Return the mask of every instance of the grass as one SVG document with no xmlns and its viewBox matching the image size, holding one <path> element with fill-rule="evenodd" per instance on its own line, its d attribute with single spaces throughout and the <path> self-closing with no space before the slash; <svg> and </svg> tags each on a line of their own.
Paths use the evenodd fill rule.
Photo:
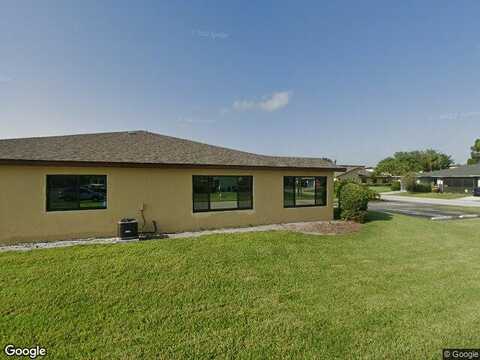
<svg viewBox="0 0 480 360">
<path fill-rule="evenodd" d="M 376 191 L 378 193 L 388 192 L 392 191 L 390 187 L 391 186 L 369 186 L 370 189 Z"/>
<path fill-rule="evenodd" d="M 103 246 L 85 246 L 0 254 L 0 314 L 0 342 L 26 346 L 37 345 L 45 346 L 51 359 L 112 358 L 293 358 L 438 359 L 443 347 L 476 347 L 480 342 L 480 286 L 480 220 L 436 222 L 398 215 L 391 217 L 374 213 L 360 233 L 335 237 L 276 232 L 213 235 L 194 239 L 166 240 Z"/>
<path fill-rule="evenodd" d="M 468 196 L 472 196 L 470 194 L 448 193 L 418 193 L 402 192 L 404 193 L 399 193 L 395 195 L 397 196 L 401 196 L 416 197 L 423 198 L 442 199 L 456 199 Z"/>
<path fill-rule="evenodd" d="M 237 192 L 216 192 L 211 194 L 210 201 L 213 202 L 232 201 L 236 201 L 237 199 Z"/>
</svg>

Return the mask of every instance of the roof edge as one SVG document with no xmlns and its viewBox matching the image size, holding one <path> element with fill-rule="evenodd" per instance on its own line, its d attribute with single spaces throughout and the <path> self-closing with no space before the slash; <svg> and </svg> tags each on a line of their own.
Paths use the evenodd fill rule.
<svg viewBox="0 0 480 360">
<path fill-rule="evenodd" d="M 476 178 L 480 177 L 480 173 L 477 175 L 423 175 L 421 174 L 416 176 L 416 177 L 421 178 Z"/>
<path fill-rule="evenodd" d="M 131 133 L 129 134 L 142 133 L 147 133 L 157 135 L 159 135 L 155 133 L 147 130 L 121 130 L 117 131 L 109 131 L 89 132 L 83 133 L 83 132 L 72 134 L 45 135 L 32 136 L 20 137 L 4 138 L 0 138 L 0 141 L 6 141 L 27 140 L 45 139 L 58 138 L 63 138 L 83 136 L 96 135 L 124 134 Z M 187 140 L 186 138 L 181 140 Z M 169 135 L 164 135 L 167 136 Z M 171 137 L 173 136 L 168 136 Z"/>
<path fill-rule="evenodd" d="M 301 166 L 297 167 L 289 166 L 271 166 L 239 165 L 200 164 L 176 163 L 147 163 L 125 162 L 103 162 L 81 161 L 63 161 L 41 160 L 4 159 L 0 159 L 0 165 L 11 165 L 34 166 L 61 166 L 84 167 L 98 167 L 149 168 L 203 168 L 220 169 L 224 168 L 233 169 L 257 169 L 280 170 L 284 169 L 307 170 L 346 171 L 346 168 L 336 167 L 338 166 L 314 167 L 309 167 Z"/>
<path fill-rule="evenodd" d="M 360 166 L 356 167 L 354 167 L 349 169 L 346 167 L 343 173 L 338 175 L 339 176 L 343 176 L 348 174 L 355 170 L 359 169 L 363 169 L 366 167 Z"/>
</svg>

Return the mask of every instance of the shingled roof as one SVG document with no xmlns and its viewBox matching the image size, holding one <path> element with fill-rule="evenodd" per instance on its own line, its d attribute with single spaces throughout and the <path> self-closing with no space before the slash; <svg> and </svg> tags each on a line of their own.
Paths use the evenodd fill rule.
<svg viewBox="0 0 480 360">
<path fill-rule="evenodd" d="M 480 164 L 476 164 L 474 165 L 464 165 L 453 168 L 446 169 L 429 172 L 423 173 L 416 175 L 421 178 L 453 178 L 476 177 L 480 177 Z"/>
<path fill-rule="evenodd" d="M 126 166 L 130 165 L 157 166 L 200 166 L 283 168 L 305 168 L 343 170 L 327 159 L 321 158 L 287 157 L 269 156 L 239 151 L 188 140 L 157 134 L 145 131 L 121 132 L 30 138 L 0 140 L 0 163 L 60 163 L 92 165 Z"/>
<path fill-rule="evenodd" d="M 365 169 L 365 166 L 361 165 L 338 165 L 343 168 L 344 171 L 339 171 L 335 172 L 334 176 L 337 177 L 345 175 L 357 169 Z"/>
</svg>

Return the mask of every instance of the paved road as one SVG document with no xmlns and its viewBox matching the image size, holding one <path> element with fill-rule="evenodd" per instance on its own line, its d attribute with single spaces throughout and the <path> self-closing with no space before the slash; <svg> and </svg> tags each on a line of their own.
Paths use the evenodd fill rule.
<svg viewBox="0 0 480 360">
<path fill-rule="evenodd" d="M 421 204 L 434 205 L 440 205 L 468 207 L 480 207 L 480 197 L 476 197 L 470 196 L 463 198 L 447 200 L 449 199 L 439 199 L 419 198 L 403 196 L 399 196 L 394 194 L 387 193 L 387 194 L 384 193 L 380 195 L 382 200 L 400 202 Z"/>
<path fill-rule="evenodd" d="M 461 219 L 476 218 L 480 215 L 464 210 L 459 209 L 452 210 L 442 205 L 433 204 L 424 204 L 415 202 L 397 201 L 390 201 L 375 201 L 369 203 L 369 209 L 371 210 L 389 213 L 397 213 L 412 216 L 428 218 L 432 220 L 446 220 Z"/>
</svg>

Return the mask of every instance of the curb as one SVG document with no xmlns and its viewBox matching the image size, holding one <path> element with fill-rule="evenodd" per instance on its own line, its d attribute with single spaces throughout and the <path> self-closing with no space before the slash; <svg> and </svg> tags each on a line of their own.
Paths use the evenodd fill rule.
<svg viewBox="0 0 480 360">
<path fill-rule="evenodd" d="M 445 220 L 460 219 L 465 219 L 478 218 L 479 216 L 480 215 L 472 214 L 464 214 L 466 215 L 450 216 L 439 216 L 430 218 L 430 220 L 435 221 Z"/>
</svg>

